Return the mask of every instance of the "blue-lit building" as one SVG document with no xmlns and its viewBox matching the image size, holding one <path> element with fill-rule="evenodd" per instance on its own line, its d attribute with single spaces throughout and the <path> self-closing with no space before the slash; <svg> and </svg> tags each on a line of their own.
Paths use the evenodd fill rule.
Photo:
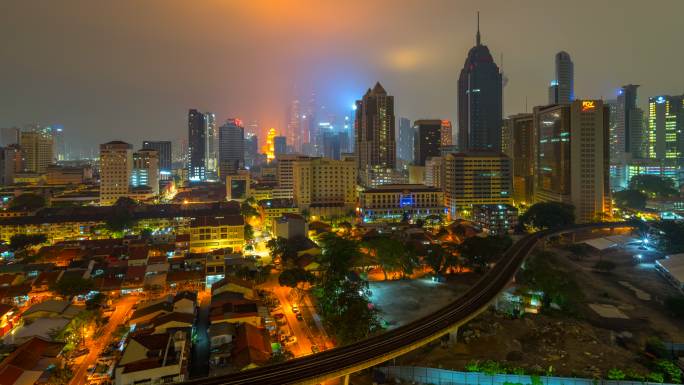
<svg viewBox="0 0 684 385">
<path fill-rule="evenodd" d="M 389 184 L 366 189 L 359 194 L 360 214 L 364 222 L 389 221 L 400 221 L 406 217 L 413 220 L 420 219 L 425 219 L 432 216 L 438 217 L 445 214 L 444 194 L 441 189 L 420 184 Z"/>
</svg>

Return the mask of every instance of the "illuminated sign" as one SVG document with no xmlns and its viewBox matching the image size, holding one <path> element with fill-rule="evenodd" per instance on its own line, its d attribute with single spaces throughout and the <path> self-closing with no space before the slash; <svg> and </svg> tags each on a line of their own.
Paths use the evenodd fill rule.
<svg viewBox="0 0 684 385">
<path fill-rule="evenodd" d="M 665 99 L 663 96 L 659 96 L 658 98 L 657 96 L 656 103 L 661 104 L 665 103 L 666 100 Z"/>
<path fill-rule="evenodd" d="M 582 112 L 594 110 L 596 108 L 595 103 L 595 101 L 588 100 L 586 101 L 582 101 L 582 106 L 581 110 Z"/>
</svg>

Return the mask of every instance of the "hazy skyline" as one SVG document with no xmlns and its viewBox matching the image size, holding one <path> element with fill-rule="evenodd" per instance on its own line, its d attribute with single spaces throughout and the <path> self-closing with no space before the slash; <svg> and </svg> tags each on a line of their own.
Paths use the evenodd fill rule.
<svg viewBox="0 0 684 385">
<path fill-rule="evenodd" d="M 187 136 L 187 112 L 189 108 L 215 112 L 219 123 L 230 117 L 259 121 L 263 127 L 283 129 L 293 88 L 305 95 L 315 90 L 318 100 L 340 115 L 377 80 L 395 97 L 397 117 L 456 119 L 457 77 L 475 37 L 475 12 L 480 10 L 482 42 L 487 45 L 509 81 L 504 90 L 504 115 L 525 111 L 525 97 L 529 108 L 545 103 L 556 51 L 567 50 L 575 64 L 575 92 L 578 98 L 613 98 L 618 87 L 628 83 L 639 84 L 640 105 L 644 106 L 648 96 L 683 93 L 681 34 L 677 33 L 684 10 L 684 2 L 678 0 L 651 2 L 635 1 L 360 1 L 118 1 L 9 1 L 0 5 L 1 62 L 0 87 L 0 127 L 19 126 L 30 123 L 63 124 L 71 148 L 94 147 L 100 143 L 119 138 L 140 147 L 142 139 L 171 140 Z"/>
</svg>

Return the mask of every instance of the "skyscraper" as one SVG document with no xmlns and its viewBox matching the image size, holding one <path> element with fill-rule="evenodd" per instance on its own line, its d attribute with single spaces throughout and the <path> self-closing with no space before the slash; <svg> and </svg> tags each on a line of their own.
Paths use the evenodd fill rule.
<svg viewBox="0 0 684 385">
<path fill-rule="evenodd" d="M 211 179 L 215 179 L 218 172 L 218 133 L 215 114 L 206 111 L 205 115 L 206 149 L 206 165 L 207 177 Z"/>
<path fill-rule="evenodd" d="M 413 128 L 409 119 L 407 118 L 401 117 L 398 118 L 397 153 L 397 158 L 398 158 L 407 163 L 412 163 L 413 161 L 414 150 L 413 147 L 414 133 Z"/>
<path fill-rule="evenodd" d="M 494 151 L 500 151 L 502 114 L 502 76 L 498 67 L 494 61 L 487 46 L 481 44 L 478 13 L 478 27 L 476 37 L 476 44 L 469 52 L 458 80 L 458 103 L 459 141 L 458 145 L 460 150 L 473 149 L 482 149 Z"/>
<path fill-rule="evenodd" d="M 35 130 L 21 132 L 20 137 L 20 144 L 24 158 L 24 166 L 26 171 L 36 173 L 45 173 L 48 165 L 54 162 L 54 139 L 49 131 L 42 129 L 33 129 Z"/>
<path fill-rule="evenodd" d="M 244 130 L 242 123 L 239 119 L 228 119 L 219 129 L 219 175 L 222 179 L 231 174 L 235 174 L 238 170 L 244 166 L 245 147 L 244 140 Z"/>
<path fill-rule="evenodd" d="M 274 160 L 275 158 L 275 137 L 277 136 L 276 132 L 274 128 L 270 128 L 267 135 L 267 138 L 264 151 L 266 153 L 267 157 L 267 161 L 270 162 Z"/>
<path fill-rule="evenodd" d="M 288 116 L 287 135 L 288 141 L 295 151 L 299 151 L 301 147 L 302 140 L 301 123 L 301 117 L 300 113 L 299 100 L 293 99 L 291 102 L 289 111 L 288 112 Z"/>
<path fill-rule="evenodd" d="M 441 138 L 442 120 L 416 120 L 413 125 L 414 135 L 414 164 L 420 166 L 425 166 L 426 159 L 430 157 L 435 157 L 440 155 Z"/>
<path fill-rule="evenodd" d="M 190 109 L 188 116 L 188 158 L 187 162 L 188 172 L 188 179 L 191 181 L 202 181 L 206 179 L 206 158 L 207 154 L 206 125 L 206 115 L 195 109 Z"/>
<path fill-rule="evenodd" d="M 0 129 L 0 146 L 5 147 L 10 145 L 19 143 L 19 136 L 20 132 L 19 128 L 15 127 L 4 127 Z"/>
<path fill-rule="evenodd" d="M 609 108 L 600 100 L 577 100 L 569 104 L 561 104 L 535 108 L 534 121 L 537 138 L 535 200 L 561 202 L 571 204 L 575 207 L 575 215 L 578 223 L 591 222 L 596 218 L 610 213 L 611 204 L 609 180 L 609 151 L 608 134 Z"/>
<path fill-rule="evenodd" d="M 153 195 L 159 195 L 159 182 L 160 176 L 159 159 L 159 155 L 157 151 L 153 149 L 142 149 L 134 152 L 132 158 L 133 162 L 131 178 L 131 187 L 137 187 L 146 186 L 150 188 Z"/>
<path fill-rule="evenodd" d="M 279 154 L 283 154 L 287 153 L 287 137 L 283 136 L 277 136 L 275 137 L 274 138 L 274 152 L 276 156 Z"/>
<path fill-rule="evenodd" d="M 571 103 L 574 99 L 574 65 L 568 53 L 564 51 L 560 51 L 555 56 L 555 79 L 552 80 L 549 89 L 549 99 L 548 104 L 566 104 Z"/>
<path fill-rule="evenodd" d="M 360 171 L 369 168 L 395 169 L 396 163 L 395 121 L 394 110 L 394 97 L 388 94 L 378 81 L 372 90 L 368 89 L 362 99 L 356 102 L 357 106 L 355 124 L 355 132 L 357 155 L 357 167 Z"/>
<path fill-rule="evenodd" d="M 100 145 L 100 205 L 112 205 L 121 197 L 127 196 L 130 191 L 130 185 L 133 162 L 131 145 L 121 141 L 113 141 Z"/>
<path fill-rule="evenodd" d="M 157 151 L 159 160 L 159 167 L 160 171 L 161 179 L 164 180 L 170 177 L 172 169 L 172 141 L 153 141 L 147 140 L 142 143 L 142 149 L 152 149 Z"/>
<path fill-rule="evenodd" d="M 254 166 L 258 157 L 258 136 L 254 134 L 250 133 L 246 134 L 245 147 L 245 166 L 250 168 Z"/>
<path fill-rule="evenodd" d="M 644 158 L 645 141 L 646 137 L 643 132 L 642 122 L 643 118 L 643 111 L 637 106 L 637 91 L 638 85 L 629 84 L 622 87 L 618 90 L 618 95 L 615 107 L 615 121 L 611 128 L 615 131 L 610 135 L 613 140 L 611 144 L 611 163 L 616 163 L 623 164 L 631 158 L 638 159 Z"/>
<path fill-rule="evenodd" d="M 681 164 L 684 157 L 684 134 L 680 131 L 684 130 L 684 95 L 671 96 L 667 95 L 662 95 L 649 98 L 648 133 L 648 156 L 655 159 L 676 161 Z"/>
<path fill-rule="evenodd" d="M 450 120 L 442 120 L 441 123 L 441 146 L 449 146 L 453 144 L 452 131 L 452 124 Z"/>
<path fill-rule="evenodd" d="M 534 177 L 535 173 L 534 168 L 535 163 L 534 158 L 535 151 L 533 114 L 529 113 L 523 113 L 514 115 L 505 120 L 505 126 L 510 134 L 508 138 L 506 138 L 509 142 L 507 155 L 511 158 L 512 164 L 512 176 L 513 198 L 514 202 L 524 202 L 530 204 L 534 201 Z"/>
<path fill-rule="evenodd" d="M 0 147 L 0 186 L 12 185 L 14 176 L 17 169 L 17 163 L 21 163 L 21 153 L 17 145 L 15 144 L 7 147 Z"/>
</svg>

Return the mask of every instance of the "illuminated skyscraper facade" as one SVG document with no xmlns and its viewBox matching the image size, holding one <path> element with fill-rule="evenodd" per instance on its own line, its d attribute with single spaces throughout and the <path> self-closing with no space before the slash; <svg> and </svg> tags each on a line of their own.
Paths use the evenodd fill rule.
<svg viewBox="0 0 684 385">
<path fill-rule="evenodd" d="M 188 173 L 188 179 L 191 181 L 201 181 L 206 180 L 207 173 L 206 172 L 207 141 L 206 134 L 206 115 L 195 109 L 190 109 L 188 116 L 188 157 L 187 161 Z"/>
<path fill-rule="evenodd" d="M 425 160 L 430 157 L 440 156 L 442 120 L 416 120 L 413 125 L 414 137 L 414 164 L 420 166 L 425 166 Z"/>
<path fill-rule="evenodd" d="M 408 118 L 402 117 L 398 118 L 397 153 L 397 158 L 407 163 L 413 163 L 413 149 L 414 131 L 411 122 Z"/>
<path fill-rule="evenodd" d="M 207 150 L 206 159 L 206 163 L 207 177 L 210 179 L 215 179 L 218 172 L 218 167 L 219 135 L 215 115 L 214 113 L 208 112 L 204 114 L 205 116 L 205 120 L 206 152 Z"/>
<path fill-rule="evenodd" d="M 505 153 L 511 158 L 512 164 L 512 174 L 513 200 L 516 202 L 524 202 L 530 204 L 534 201 L 534 192 L 535 158 L 535 140 L 533 118 L 533 114 L 529 113 L 523 113 L 511 116 L 505 120 L 506 131 L 510 133 L 508 137 L 508 151 Z"/>
<path fill-rule="evenodd" d="M 453 144 L 452 131 L 452 124 L 450 120 L 442 120 L 441 123 L 441 145 L 444 146 L 449 146 Z"/>
<path fill-rule="evenodd" d="M 240 119 L 228 119 L 219 129 L 219 177 L 224 180 L 227 175 L 235 174 L 240 168 L 244 167 L 245 159 L 245 150 L 244 129 Z"/>
<path fill-rule="evenodd" d="M 684 130 L 684 95 L 671 96 L 667 95 L 662 95 L 649 98 L 648 132 L 648 156 L 653 159 L 668 160 L 675 161 L 681 165 L 684 159 L 684 133 L 681 132 Z"/>
<path fill-rule="evenodd" d="M 355 124 L 355 132 L 357 156 L 357 167 L 361 174 L 369 175 L 366 171 L 371 168 L 388 169 L 396 169 L 396 150 L 394 104 L 394 99 L 378 82 L 372 89 L 368 89 L 362 99 L 356 102 L 357 106 Z"/>
<path fill-rule="evenodd" d="M 54 162 L 54 139 L 49 130 L 41 129 L 33 129 L 30 131 L 23 131 L 20 135 L 20 146 L 22 150 L 24 159 L 24 166 L 26 171 L 34 173 L 45 173 L 48 165 Z"/>
<path fill-rule="evenodd" d="M 153 149 L 142 149 L 132 154 L 133 164 L 131 178 L 131 186 L 134 187 L 146 186 L 150 188 L 153 195 L 159 195 L 159 182 L 160 176 L 159 159 L 159 155 L 157 151 Z"/>
<path fill-rule="evenodd" d="M 478 29 L 476 37 L 476 44 L 469 52 L 458 80 L 458 119 L 459 125 L 458 146 L 460 150 L 473 149 L 479 149 L 499 152 L 501 142 L 502 106 L 502 74 L 493 59 L 487 46 L 481 44 L 478 14 Z"/>
<path fill-rule="evenodd" d="M 112 205 L 121 197 L 128 196 L 130 189 L 130 184 L 133 165 L 132 145 L 121 141 L 113 141 L 100 145 L 100 205 Z"/>
<path fill-rule="evenodd" d="M 549 89 L 549 97 L 548 104 L 566 104 L 571 103 L 574 99 L 574 65 L 568 53 L 562 50 L 555 55 L 555 79 L 551 81 Z"/>
<path fill-rule="evenodd" d="M 265 154 L 266 152 L 268 162 L 274 161 L 275 157 L 275 137 L 277 136 L 276 132 L 274 128 L 270 128 L 268 132 L 267 137 L 265 148 Z"/>
<path fill-rule="evenodd" d="M 151 141 L 147 140 L 142 143 L 142 149 L 152 149 L 157 151 L 159 159 L 159 166 L 161 178 L 163 180 L 169 179 L 171 175 L 172 167 L 172 141 Z"/>
</svg>

